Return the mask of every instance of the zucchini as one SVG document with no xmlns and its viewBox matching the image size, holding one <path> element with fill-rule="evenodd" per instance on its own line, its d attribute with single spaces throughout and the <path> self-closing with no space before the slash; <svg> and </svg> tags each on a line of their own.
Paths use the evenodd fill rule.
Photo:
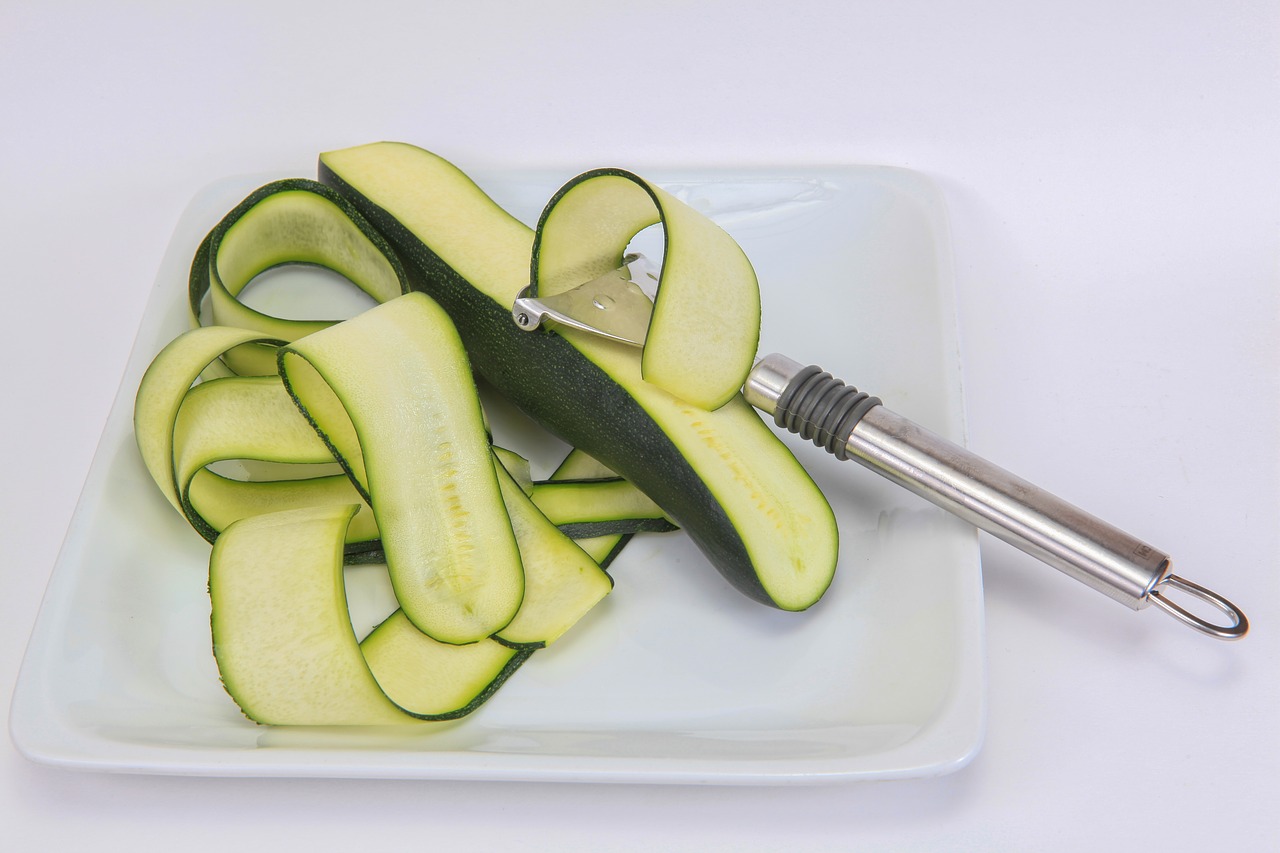
<svg viewBox="0 0 1280 853">
<path fill-rule="evenodd" d="M 788 610 L 802 610 L 814 604 L 829 587 L 835 568 L 838 543 L 834 514 L 812 479 L 764 422 L 738 394 L 713 412 L 678 397 L 642 378 L 641 355 L 632 348 L 572 331 L 522 331 L 511 321 L 510 306 L 528 281 L 535 233 L 503 210 L 454 165 L 422 149 L 398 143 L 377 143 L 320 155 L 320 179 L 343 194 L 388 241 L 404 265 L 412 287 L 430 294 L 452 317 L 476 371 L 535 420 L 635 484 L 684 529 L 730 583 L 755 600 Z M 591 242 L 591 232 L 556 228 L 555 243 Z M 670 220 L 669 246 L 685 239 L 700 241 L 699 230 L 676 233 Z"/>
<path fill-rule="evenodd" d="M 214 652 L 225 688 L 249 718 L 262 723 L 324 725 L 399 723 L 403 712 L 384 695 L 362 657 L 346 611 L 342 566 L 343 529 L 357 508 L 338 505 L 257 516 L 231 525 L 214 543 L 210 561 L 209 586 L 212 605 L 211 626 Z"/>
<path fill-rule="evenodd" d="M 249 719 L 260 723 L 282 725 L 381 725 L 456 718 L 474 711 L 529 657 L 531 650 L 510 648 L 491 639 L 465 646 L 440 643 L 423 635 L 398 610 L 359 643 L 352 629 L 344 592 L 342 549 L 344 529 L 356 506 L 331 505 L 264 514 L 232 523 L 214 544 L 210 560 L 211 626 L 214 652 L 225 689 Z"/>
<path fill-rule="evenodd" d="M 546 499 L 556 483 L 534 484 L 527 460 L 491 444 L 456 332 L 438 307 L 424 294 L 376 293 L 386 304 L 343 323 L 256 319 L 234 307 L 249 270 L 296 261 L 299 236 L 347 231 L 335 218 L 354 215 L 347 203 L 332 204 L 302 182 L 280 182 L 259 190 L 229 215 L 202 245 L 192 269 L 193 317 L 207 297 L 211 327 L 194 329 L 171 342 L 151 364 L 139 388 L 134 415 L 139 450 L 162 492 L 213 546 L 209 573 L 214 650 L 224 685 L 246 715 L 257 722 L 299 725 L 373 724 L 458 718 L 480 707 L 535 650 L 551 644 L 613 588 L 604 568 L 636 530 L 652 526 L 662 514 L 635 489 L 580 452 L 573 452 L 552 478 L 579 477 L 564 488 L 597 495 L 578 506 L 610 505 L 609 529 L 626 532 L 583 541 L 593 558 L 544 515 L 531 497 L 541 488 Z M 357 644 L 346 608 L 343 563 L 382 561 L 385 557 L 400 607 Z M 492 577 L 479 583 L 490 603 L 448 593 L 443 619 L 421 587 L 430 581 L 416 559 L 439 548 L 464 561 L 483 551 Z M 200 271 L 211 270 L 214 284 L 227 272 L 209 264 L 209 252 L 232 246 L 236 287 L 200 286 Z M 562 509 L 560 520 L 571 533 L 600 528 L 598 516 Z M 514 615 L 492 616 L 491 600 L 506 595 L 518 600 Z M 289 253 L 269 246 L 274 229 L 294 236 Z M 420 630 L 403 605 L 419 608 L 438 639 Z M 433 512 L 428 497 L 460 495 L 444 512 Z M 309 261 L 341 266 L 317 246 Z M 379 256 L 394 261 L 390 248 L 369 240 Z M 261 374 L 263 357 L 276 361 L 275 375 Z M 237 237 L 219 243 L 220 228 Z M 232 376 L 222 363 L 249 373 Z"/>
<path fill-rule="evenodd" d="M 232 523 L 241 519 L 287 509 L 336 504 L 354 504 L 360 508 L 347 529 L 345 552 L 348 561 L 383 561 L 378 530 L 371 511 L 344 473 L 309 478 L 248 481 L 220 475 L 207 468 L 196 472 L 190 482 L 184 502 L 189 508 L 194 527 L 211 541 Z"/>
<path fill-rule="evenodd" d="M 534 484 L 530 498 L 546 517 L 559 526 L 562 531 L 576 539 L 623 533 L 646 532 L 665 532 L 677 529 L 666 517 L 661 508 L 629 482 L 619 477 L 609 479 L 589 480 L 558 480 Z"/>
<path fill-rule="evenodd" d="M 422 720 L 453 720 L 472 713 L 488 700 L 535 651 L 534 647 L 518 648 L 490 639 L 463 646 L 440 643 L 423 634 L 398 610 L 371 632 L 360 644 L 360 649 L 381 690 L 407 714 Z"/>
<path fill-rule="evenodd" d="M 597 603 L 612 590 L 612 581 L 596 562 L 543 514 L 503 466 L 497 465 L 497 473 L 502 495 L 520 551 L 526 587 L 525 599 L 514 619 L 493 636 L 498 642 L 517 647 L 543 647 L 555 641 Z"/>
<path fill-rule="evenodd" d="M 278 377 L 222 377 L 191 386 L 201 374 L 232 348 L 250 345 L 274 347 L 280 342 L 263 339 L 254 331 L 218 326 L 190 330 L 167 345 L 150 364 L 139 386 L 134 408 L 135 438 L 149 472 L 162 491 L 198 533 L 211 542 L 231 521 L 279 509 L 334 503 L 361 504 L 364 500 L 334 462 L 329 450 L 299 414 Z M 287 479 L 254 481 L 220 476 L 208 467 L 217 463 L 249 458 L 272 463 L 271 472 L 293 471 Z M 366 504 L 349 527 L 347 552 L 351 556 L 377 547 L 377 530 Z"/>
<path fill-rule="evenodd" d="M 555 469 L 549 478 L 548 482 L 572 480 L 576 481 L 609 480 L 617 478 L 619 475 L 580 449 L 575 448 L 570 451 Z"/>
<path fill-rule="evenodd" d="M 178 482 L 174 464 L 175 454 L 175 423 L 184 400 L 192 385 L 209 365 L 235 346 L 264 343 L 273 344 L 278 341 L 264 341 L 261 335 L 253 331 L 223 326 L 210 326 L 189 331 L 167 344 L 148 366 L 139 385 L 134 408 L 134 434 L 142 459 L 152 477 L 170 503 L 181 512 L 201 531 L 201 526 L 192 519 L 181 495 L 183 488 Z"/>
<path fill-rule="evenodd" d="M 374 514 L 396 596 L 407 618 L 422 632 L 444 643 L 471 643 L 491 636 L 512 621 L 524 595 L 524 577 L 518 546 L 505 508 L 474 382 L 461 344 L 446 314 L 428 296 L 412 292 L 280 348 L 278 362 L 286 389 L 348 473 Z"/>
<path fill-rule="evenodd" d="M 217 223 L 196 251 L 188 281 L 188 304 L 192 325 L 221 325 L 259 332 L 262 338 L 289 342 L 334 324 L 334 319 L 295 320 L 272 316 L 245 305 L 240 298 L 246 287 L 263 273 L 278 266 L 299 264 L 323 267 L 337 273 L 381 304 L 409 290 L 402 266 L 382 236 L 340 195 L 313 180 L 295 178 L 271 182 L 254 191 Z M 230 371 L 244 375 L 263 375 L 276 373 L 274 346 L 260 342 L 233 349 L 221 358 Z"/>
<path fill-rule="evenodd" d="M 548 482 L 571 480 L 583 481 L 597 479 L 612 479 L 618 477 L 615 473 L 581 450 L 573 449 L 566 456 L 548 478 Z M 607 569 L 628 543 L 636 531 L 590 536 L 585 536 L 581 530 L 574 536 L 575 542 L 599 564 L 602 569 Z"/>
<path fill-rule="evenodd" d="M 298 467 L 309 473 L 322 472 L 332 476 L 334 467 L 332 453 L 298 413 L 278 376 L 230 376 L 202 382 L 185 394 L 174 424 L 174 469 L 181 491 L 184 509 L 196 530 L 211 541 L 226 524 L 228 511 L 236 518 L 250 511 L 230 508 L 234 497 L 229 489 L 218 488 L 222 479 L 207 468 L 222 462 L 251 460 L 276 462 L 282 470 Z M 356 503 L 361 499 L 352 491 L 343 490 L 343 503 Z M 311 478 L 293 480 L 296 489 L 304 490 L 312 487 Z M 220 518 L 216 525 L 209 522 L 196 504 Z M 247 492 L 259 487 L 257 483 L 244 486 Z"/>
</svg>

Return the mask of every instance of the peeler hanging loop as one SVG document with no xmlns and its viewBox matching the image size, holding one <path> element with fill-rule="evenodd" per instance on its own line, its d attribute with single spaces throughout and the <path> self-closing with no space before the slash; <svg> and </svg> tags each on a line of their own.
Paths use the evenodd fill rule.
<svg viewBox="0 0 1280 853">
<path fill-rule="evenodd" d="M 1220 595 L 1204 587 L 1171 573 L 1154 587 L 1148 595 L 1150 601 L 1168 614 L 1196 630 L 1219 639 L 1235 640 L 1245 636 L 1249 627 L 1248 621 L 1243 612 L 1235 605 Z M 1215 608 L 1230 619 L 1232 624 L 1228 626 L 1216 625 L 1186 610 L 1168 597 L 1167 591 L 1179 591 L 1208 604 Z"/>
</svg>

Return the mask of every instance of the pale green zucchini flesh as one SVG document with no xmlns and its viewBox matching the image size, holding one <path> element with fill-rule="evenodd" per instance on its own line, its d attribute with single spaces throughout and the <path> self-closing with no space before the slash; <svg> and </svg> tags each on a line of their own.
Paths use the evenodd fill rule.
<svg viewBox="0 0 1280 853">
<path fill-rule="evenodd" d="M 298 320 L 274 316 L 249 307 L 240 298 L 246 288 L 263 273 L 280 266 L 294 264 L 319 266 L 333 271 L 378 302 L 388 301 L 408 291 L 405 274 L 398 259 L 385 241 L 345 199 L 327 187 L 308 179 L 286 179 L 261 186 L 227 214 L 210 232 L 195 255 L 188 282 L 188 302 L 192 323 L 235 327 L 259 332 L 263 338 L 291 341 L 333 324 L 334 318 Z M 222 359 L 232 372 L 244 375 L 275 374 L 275 347 L 253 344 L 230 350 Z"/>
<path fill-rule="evenodd" d="M 189 483 L 184 501 L 200 524 L 197 528 L 211 540 L 237 520 L 280 510 L 336 504 L 353 504 L 360 508 L 347 529 L 345 552 L 348 561 L 373 559 L 382 563 L 379 533 L 371 511 L 345 473 L 301 479 L 245 480 L 222 476 L 207 468 L 196 472 Z"/>
<path fill-rule="evenodd" d="M 225 688 L 247 717 L 259 723 L 280 725 L 384 725 L 457 718 L 476 710 L 530 654 L 489 640 L 463 646 L 441 643 L 423 635 L 398 611 L 358 643 L 346 605 L 342 556 L 343 528 L 357 507 L 334 505 L 272 513 L 236 521 L 215 541 L 210 561 L 211 622 L 214 651 Z"/>
<path fill-rule="evenodd" d="M 489 639 L 466 645 L 456 645 L 440 643 L 419 632 L 401 611 L 396 611 L 361 642 L 360 649 L 368 666 L 379 686 L 392 701 L 415 717 L 430 720 L 456 719 L 471 713 L 491 697 L 533 652 L 534 648 L 517 648 Z"/>
<path fill-rule="evenodd" d="M 576 448 L 570 451 L 548 478 L 548 482 L 567 480 L 581 481 L 617 478 L 617 474 L 581 450 Z M 573 537 L 577 545 L 592 557 L 606 571 L 629 541 L 636 531 L 631 530 L 600 535 L 587 536 L 584 531 L 579 530 Z"/>
<path fill-rule="evenodd" d="M 619 477 L 601 480 L 555 480 L 534 484 L 530 498 L 541 512 L 567 534 L 575 538 L 583 538 L 614 534 L 642 532 L 664 532 L 677 529 L 655 503 L 631 483 Z"/>
<path fill-rule="evenodd" d="M 223 377 L 191 386 L 208 367 L 233 347 L 262 343 L 275 349 L 276 341 L 264 341 L 252 331 L 217 326 L 191 330 L 172 341 L 152 362 L 141 381 L 135 403 L 135 438 L 150 474 L 174 506 L 185 515 L 192 527 L 210 542 L 233 520 L 274 510 L 332 503 L 361 504 L 364 500 L 345 476 L 337 477 L 316 463 L 328 462 L 330 469 L 339 470 L 330 452 L 295 408 L 278 377 Z M 349 529 L 348 554 L 370 551 L 378 537 L 368 506 L 363 506 Z M 280 479 L 218 476 L 209 466 L 232 459 L 246 466 L 249 459 L 271 463 L 264 468 Z"/>
<path fill-rule="evenodd" d="M 356 507 L 331 506 L 258 516 L 232 524 L 214 543 L 210 564 L 211 623 L 214 651 L 225 688 L 248 717 L 262 723 L 302 725 L 390 724 L 402 722 L 403 712 L 383 693 L 363 659 L 347 613 L 342 568 L 343 529 Z"/>
<path fill-rule="evenodd" d="M 612 581 L 597 563 L 541 512 L 512 476 L 499 464 L 498 478 L 506 508 L 517 540 L 524 569 L 525 597 L 519 611 L 511 622 L 494 635 L 494 639 L 509 645 L 541 647 L 554 642 L 612 589 Z"/>
<path fill-rule="evenodd" d="M 175 424 L 181 407 L 192 385 L 209 365 L 233 347 L 262 341 L 261 334 L 238 328 L 212 326 L 192 330 L 168 343 L 149 365 L 140 382 L 134 405 L 134 434 L 144 464 L 164 495 L 177 510 L 184 511 L 181 490 L 174 467 L 175 453 Z"/>
<path fill-rule="evenodd" d="M 352 477 L 373 510 L 396 596 L 407 618 L 422 632 L 444 643 L 470 643 L 489 637 L 512 621 L 524 596 L 524 576 L 517 544 L 503 500 L 471 372 L 462 345 L 445 313 L 424 294 L 408 294 L 281 348 L 279 364 L 286 388 Z"/>
</svg>

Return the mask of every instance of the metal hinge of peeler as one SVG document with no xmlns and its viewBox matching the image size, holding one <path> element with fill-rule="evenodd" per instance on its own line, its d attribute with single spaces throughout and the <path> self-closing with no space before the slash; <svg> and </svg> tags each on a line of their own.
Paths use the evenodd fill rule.
<svg viewBox="0 0 1280 853">
<path fill-rule="evenodd" d="M 1194 629 L 1218 639 L 1236 640 L 1248 633 L 1248 620 L 1240 609 L 1219 594 L 1172 573 L 1169 555 L 890 411 L 879 401 L 814 366 L 805 366 L 785 356 L 773 353 L 758 360 L 742 389 L 748 403 L 773 418 L 777 425 L 812 441 L 842 460 L 851 459 L 1136 611 L 1153 604 Z M 628 255 L 619 269 L 560 294 L 538 299 L 526 287 L 513 304 L 513 318 L 520 328 L 531 331 L 546 323 L 565 326 L 635 346 L 644 345 L 658 280 L 656 266 L 641 255 Z M 1220 625 L 1196 615 L 1169 597 L 1173 590 L 1199 600 L 1223 614 L 1231 624 Z"/>
</svg>

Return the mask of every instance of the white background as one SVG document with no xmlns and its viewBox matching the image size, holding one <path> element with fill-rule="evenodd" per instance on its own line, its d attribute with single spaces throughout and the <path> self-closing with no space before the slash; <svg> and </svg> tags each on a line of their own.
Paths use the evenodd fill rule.
<svg viewBox="0 0 1280 853">
<path fill-rule="evenodd" d="M 1254 633 L 1234 646 L 1196 637 L 1153 611 L 1134 614 L 984 537 L 989 681 L 988 730 L 984 748 L 968 768 L 934 780 L 781 789 L 212 779 L 96 775 L 39 767 L 0 745 L 0 832 L 4 849 L 194 850 L 339 849 L 406 843 L 441 850 L 931 850 L 1280 849 L 1280 698 L 1278 545 L 1280 464 L 1280 6 L 1272 2 L 795 2 L 360 2 L 74 3 L 9 1 L 0 6 L 0 382 L 4 467 L 0 519 L 0 703 L 7 707 L 25 644 L 174 221 L 196 190 L 224 175 L 309 168 L 317 151 L 384 138 L 415 142 L 473 166 L 878 163 L 917 169 L 939 184 L 951 214 L 971 447 L 1172 552 L 1179 572 L 1222 590 L 1250 612 Z"/>
</svg>

